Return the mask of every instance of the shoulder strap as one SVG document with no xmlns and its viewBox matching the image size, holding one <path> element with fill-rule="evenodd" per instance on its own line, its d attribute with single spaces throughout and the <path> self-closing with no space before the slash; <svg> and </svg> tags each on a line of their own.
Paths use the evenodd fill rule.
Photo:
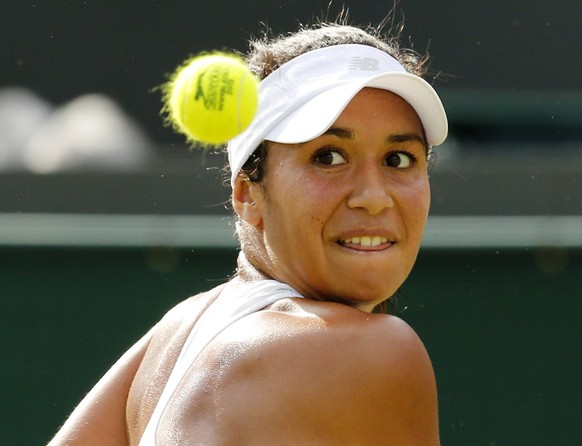
<svg viewBox="0 0 582 446">
<path fill-rule="evenodd" d="M 172 371 L 140 441 L 139 446 L 155 446 L 155 440 L 159 423 L 168 404 L 189 369 L 206 346 L 226 328 L 241 318 L 264 308 L 281 299 L 293 297 L 302 297 L 299 293 L 284 283 L 273 280 L 265 280 L 249 284 L 236 284 L 231 281 L 220 289 L 216 298 L 211 298 L 210 303 L 195 323 L 185 343 Z"/>
</svg>

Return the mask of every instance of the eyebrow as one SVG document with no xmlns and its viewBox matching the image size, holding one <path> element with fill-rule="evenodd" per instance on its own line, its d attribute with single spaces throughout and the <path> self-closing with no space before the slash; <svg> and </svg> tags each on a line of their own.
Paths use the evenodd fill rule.
<svg viewBox="0 0 582 446">
<path fill-rule="evenodd" d="M 414 142 L 420 142 L 423 146 L 427 146 L 427 143 L 424 137 L 418 134 L 414 133 L 406 133 L 402 134 L 397 134 L 389 135 L 386 140 L 391 143 Z M 354 134 L 350 129 L 341 127 L 332 127 L 323 133 L 323 135 L 337 136 L 335 137 L 346 139 L 354 139 Z"/>
<path fill-rule="evenodd" d="M 338 127 L 332 127 L 330 128 L 324 132 L 322 136 L 325 135 L 334 136 L 345 139 L 353 139 L 354 135 L 352 131 L 346 128 Z"/>
</svg>

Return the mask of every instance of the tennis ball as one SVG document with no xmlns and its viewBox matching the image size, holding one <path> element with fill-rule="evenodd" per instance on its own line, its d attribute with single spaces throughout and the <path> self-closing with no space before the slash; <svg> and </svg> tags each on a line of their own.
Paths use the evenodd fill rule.
<svg viewBox="0 0 582 446">
<path fill-rule="evenodd" d="M 223 144 L 243 131 L 251 123 L 258 106 L 258 81 L 241 58 L 233 54 L 225 53 L 211 53 L 191 58 L 178 68 L 165 88 L 164 100 L 169 122 L 173 125 L 175 130 L 185 135 L 190 142 L 206 145 L 218 145 Z"/>
</svg>

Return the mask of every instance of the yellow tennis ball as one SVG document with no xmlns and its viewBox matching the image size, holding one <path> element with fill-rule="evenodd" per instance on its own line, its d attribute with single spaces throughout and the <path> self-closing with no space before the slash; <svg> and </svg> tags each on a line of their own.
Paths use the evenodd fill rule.
<svg viewBox="0 0 582 446">
<path fill-rule="evenodd" d="M 165 89 L 165 106 L 170 121 L 176 130 L 183 134 L 192 142 L 213 145 L 223 144 L 243 131 L 251 123 L 258 106 L 258 81 L 241 58 L 235 55 L 226 53 L 212 53 L 191 58 L 178 68 Z"/>
</svg>

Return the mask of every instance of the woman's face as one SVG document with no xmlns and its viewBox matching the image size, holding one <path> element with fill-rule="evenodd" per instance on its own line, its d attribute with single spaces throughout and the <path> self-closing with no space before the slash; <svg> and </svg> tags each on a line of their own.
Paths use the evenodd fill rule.
<svg viewBox="0 0 582 446">
<path fill-rule="evenodd" d="M 258 189 L 255 205 L 260 216 L 255 225 L 262 237 L 262 255 L 254 260 L 258 267 L 270 276 L 288 284 L 308 298 L 343 302 L 367 311 L 396 292 L 410 272 L 417 256 L 429 208 L 430 196 L 427 167 L 427 155 L 423 128 L 415 111 L 399 96 L 384 90 L 366 88 L 357 95 L 325 134 L 309 142 L 292 145 L 270 143 L 264 181 Z"/>
</svg>

